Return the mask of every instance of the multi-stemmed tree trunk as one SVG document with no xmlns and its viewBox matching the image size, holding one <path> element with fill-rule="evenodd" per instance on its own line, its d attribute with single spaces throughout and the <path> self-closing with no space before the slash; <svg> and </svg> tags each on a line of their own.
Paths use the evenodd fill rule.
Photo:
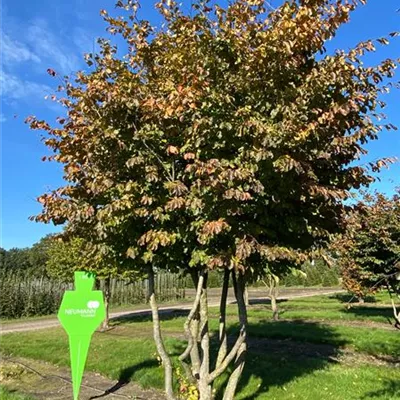
<svg viewBox="0 0 400 400">
<path fill-rule="evenodd" d="M 245 279 L 243 275 L 229 270 L 225 270 L 220 303 L 219 348 L 216 363 L 213 369 L 210 360 L 210 334 L 208 324 L 209 320 L 207 290 L 207 272 L 203 270 L 192 273 L 192 278 L 197 288 L 195 300 L 185 323 L 185 331 L 188 341 L 187 347 L 179 358 L 190 382 L 196 385 L 201 400 L 208 400 L 213 398 L 213 381 L 225 372 L 230 364 L 234 363 L 233 371 L 227 383 L 223 398 L 225 400 L 233 399 L 240 376 L 244 366 L 246 350 L 246 333 L 247 317 L 244 297 Z M 237 303 L 240 327 L 239 335 L 235 343 L 229 351 L 226 322 L 226 309 L 229 280 L 231 275 Z"/>
<path fill-rule="evenodd" d="M 245 284 L 244 275 L 225 269 L 220 305 L 219 347 L 217 359 L 213 368 L 210 361 L 210 339 L 207 287 L 207 271 L 201 271 L 192 271 L 192 279 L 197 289 L 193 305 L 185 322 L 184 327 L 187 338 L 187 346 L 179 358 L 182 364 L 189 383 L 196 386 L 200 400 L 210 400 L 214 398 L 213 385 L 215 379 L 225 372 L 231 363 L 233 363 L 233 370 L 228 380 L 222 400 L 233 400 L 240 377 L 244 366 L 247 347 L 246 342 L 246 336 L 247 314 L 244 296 Z M 149 272 L 149 296 L 153 322 L 153 332 L 157 350 L 163 364 L 165 375 L 165 391 L 169 400 L 175 399 L 172 382 L 173 370 L 171 359 L 165 348 L 162 337 L 158 310 L 154 288 L 154 272 L 151 268 Z M 238 312 L 240 328 L 239 334 L 232 348 L 228 350 L 228 341 L 226 321 L 226 311 L 227 297 L 230 277 L 231 276 L 238 306 Z"/>
</svg>

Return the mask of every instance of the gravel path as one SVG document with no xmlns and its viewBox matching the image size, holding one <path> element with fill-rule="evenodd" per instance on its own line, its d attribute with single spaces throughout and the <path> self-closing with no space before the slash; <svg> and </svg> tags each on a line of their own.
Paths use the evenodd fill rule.
<svg viewBox="0 0 400 400">
<path fill-rule="evenodd" d="M 59 321 L 55 318 L 20 322 L 5 324 L 0 326 L 0 335 L 4 334 L 37 330 L 58 327 L 60 326 Z M 281 288 L 279 299 L 286 300 L 297 298 L 311 297 L 317 295 L 326 295 L 340 293 L 345 291 L 338 288 Z M 126 316 L 137 315 L 145 315 L 150 313 L 150 310 L 147 306 L 142 309 L 114 312 L 110 313 L 110 319 Z M 268 300 L 265 294 L 265 289 L 261 288 L 251 289 L 249 291 L 249 303 L 254 303 L 263 302 Z M 187 301 L 179 304 L 159 307 L 160 313 L 172 313 L 170 312 L 189 310 L 191 307 L 191 303 Z M 209 300 L 209 307 L 220 306 L 218 301 L 220 289 L 212 289 L 208 290 Z M 235 301 L 231 288 L 228 295 L 228 303 L 232 305 Z M 195 289 L 187 289 L 186 294 L 187 298 L 194 297 Z"/>
</svg>

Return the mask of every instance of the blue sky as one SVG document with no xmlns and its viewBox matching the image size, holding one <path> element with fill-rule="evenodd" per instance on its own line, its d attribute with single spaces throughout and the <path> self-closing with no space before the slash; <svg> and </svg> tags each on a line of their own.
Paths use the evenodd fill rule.
<svg viewBox="0 0 400 400">
<path fill-rule="evenodd" d="M 56 231 L 60 228 L 28 221 L 28 217 L 41 211 L 35 198 L 44 192 L 62 185 L 62 169 L 55 163 L 42 162 L 40 158 L 48 152 L 40 140 L 40 133 L 29 130 L 23 120 L 29 115 L 35 115 L 50 122 L 64 111 L 44 97 L 53 92 L 58 83 L 45 72 L 49 67 L 61 74 L 69 74 L 85 67 L 82 56 L 84 52 L 92 52 L 96 37 L 105 37 L 105 25 L 99 15 L 101 9 L 113 11 L 115 1 L 97 0 L 42 0 L 18 2 L 9 0 L 3 0 L 1 7 L 1 59 L 0 82 L 2 97 L 0 114 L 1 128 L 1 237 L 0 246 L 5 248 L 30 246 L 46 234 Z M 380 37 L 400 28 L 399 0 L 370 0 L 367 5 L 353 13 L 351 22 L 340 29 L 337 36 L 327 47 L 331 50 L 337 48 L 347 49 L 362 40 Z M 400 132 L 388 132 L 383 134 L 381 139 L 368 145 L 369 153 L 365 161 L 387 156 L 400 156 Z M 395 186 L 400 186 L 400 163 L 381 173 L 381 181 L 373 186 L 379 190 L 392 195 Z M 372 64 L 389 57 L 400 57 L 400 38 L 368 58 L 367 62 Z M 389 106 L 386 111 L 389 121 L 400 127 L 399 105 L 400 93 L 396 92 L 384 97 Z M 159 18 L 153 7 L 154 0 L 143 0 L 141 13 L 144 17 L 157 22 Z M 271 5 L 278 5 L 281 0 L 271 0 Z M 184 5 L 190 4 L 190 0 L 183 0 Z M 396 77 L 400 81 L 400 71 Z"/>
</svg>

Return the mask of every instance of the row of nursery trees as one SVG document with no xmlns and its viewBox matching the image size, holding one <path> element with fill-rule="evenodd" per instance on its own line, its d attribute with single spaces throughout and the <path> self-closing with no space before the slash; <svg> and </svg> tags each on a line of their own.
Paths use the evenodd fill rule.
<svg viewBox="0 0 400 400">
<path fill-rule="evenodd" d="M 64 290 L 71 290 L 74 278 L 74 271 L 87 269 L 91 261 L 85 259 L 85 248 L 83 240 L 74 238 L 66 241 L 62 240 L 62 235 L 47 235 L 31 247 L 25 248 L 0 249 L 0 318 L 17 318 L 53 314 L 58 311 Z M 113 268 L 103 269 L 97 274 L 96 287 L 103 290 L 106 304 L 106 318 L 103 325 L 103 329 L 108 328 L 108 305 L 115 306 L 147 303 L 147 281 L 145 275 L 137 277 L 127 271 L 123 274 L 116 274 Z M 279 286 L 335 286 L 339 284 L 338 268 L 326 265 L 322 259 L 311 263 L 305 263 L 300 271 L 294 270 L 289 274 L 283 277 L 271 276 L 251 284 L 263 287 L 267 286 L 265 294 L 270 296 L 272 304 L 276 306 L 276 298 L 279 292 Z M 194 288 L 193 282 L 182 270 L 177 273 L 161 270 L 156 272 L 156 284 L 158 300 L 163 301 L 179 300 L 185 298 L 185 288 Z M 217 288 L 221 287 L 223 280 L 223 275 L 217 270 L 209 272 L 208 281 L 208 287 Z"/>
<path fill-rule="evenodd" d="M 85 258 L 84 243 L 80 238 L 64 241 L 57 235 L 48 235 L 29 248 L 0 249 L 0 318 L 17 318 L 53 314 L 58 311 L 64 291 L 73 289 L 74 271 L 85 270 L 90 263 Z M 96 287 L 104 292 L 106 315 L 102 328 L 108 328 L 109 318 L 109 305 L 118 306 L 145 303 L 148 299 L 148 283 L 145 276 L 138 277 L 128 271 L 124 274 L 117 274 L 113 268 L 97 269 Z M 173 273 L 166 271 L 159 271 L 156 277 L 156 287 L 160 301 L 175 301 L 185 298 L 186 278 L 181 274 Z"/>
<path fill-rule="evenodd" d="M 224 7 L 207 0 L 193 0 L 189 13 L 174 0 L 161 0 L 155 4 L 164 22 L 158 27 L 141 18 L 139 1 L 127 0 L 116 3 L 122 16 L 113 16 L 102 10 L 101 14 L 108 25 L 109 38 L 99 40 L 99 52 L 84 56 L 88 67 L 68 79 L 49 69 L 49 74 L 61 80 L 55 100 L 65 107 L 67 113 L 54 125 L 34 117 L 27 118 L 31 128 L 44 131 L 44 142 L 52 153 L 46 159 L 62 163 L 66 185 L 39 197 L 44 210 L 33 219 L 40 222 L 66 225 L 65 240 L 84 240 L 88 269 L 97 271 L 110 266 L 119 272 L 148 277 L 155 343 L 165 372 L 165 391 L 168 399 L 174 399 L 172 358 L 165 348 L 160 325 L 154 282 L 155 271 L 182 269 L 191 277 L 197 290 L 193 304 L 183 328 L 187 338 L 187 347 L 179 357 L 187 377 L 201 400 L 213 399 L 213 382 L 224 373 L 229 373 L 223 399 L 232 400 L 245 364 L 247 345 L 247 314 L 244 293 L 246 283 L 270 276 L 280 277 L 310 259 L 327 258 L 325 250 L 357 216 L 358 210 L 348 200 L 353 192 L 374 182 L 373 174 L 392 161 L 387 159 L 361 165 L 357 160 L 366 153 L 365 144 L 379 138 L 381 131 L 395 129 L 390 123 L 382 122 L 381 109 L 385 107 L 380 95 L 390 90 L 398 60 L 386 59 L 374 66 L 365 66 L 363 57 L 396 36 L 396 31 L 385 37 L 360 43 L 348 51 L 327 52 L 325 44 L 365 0 L 291 0 L 274 9 L 264 0 L 232 0 Z M 220 301 L 219 345 L 215 355 L 211 353 L 207 296 L 208 274 L 215 269 L 224 273 Z M 239 332 L 235 341 L 227 340 L 226 317 L 227 287 L 232 284 L 236 295 Z M 360 230 L 355 229 L 342 248 L 353 249 Z M 393 259 L 384 251 L 376 265 L 391 267 Z M 354 269 L 366 267 L 354 260 L 348 263 Z M 112 42 L 112 35 L 119 35 L 119 50 Z M 389 232 L 398 246 L 398 230 Z"/>
</svg>

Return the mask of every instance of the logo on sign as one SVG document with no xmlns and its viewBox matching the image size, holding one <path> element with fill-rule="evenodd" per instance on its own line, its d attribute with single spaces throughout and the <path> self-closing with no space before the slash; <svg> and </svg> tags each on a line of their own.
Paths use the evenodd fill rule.
<svg viewBox="0 0 400 400">
<path fill-rule="evenodd" d="M 95 309 L 99 308 L 100 304 L 99 301 L 90 301 L 87 303 L 87 307 L 90 309 Z"/>
</svg>

